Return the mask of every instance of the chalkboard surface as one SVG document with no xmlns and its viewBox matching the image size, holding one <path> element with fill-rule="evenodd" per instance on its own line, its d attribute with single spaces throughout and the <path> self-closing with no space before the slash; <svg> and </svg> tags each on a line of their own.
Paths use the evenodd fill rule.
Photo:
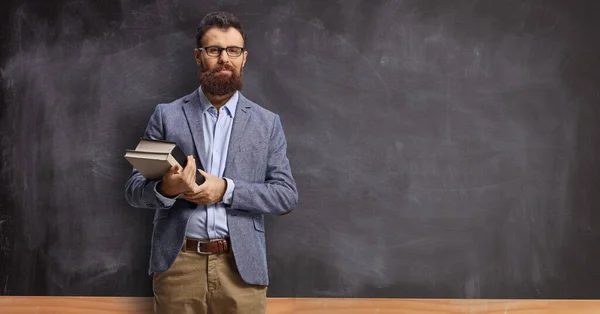
<svg viewBox="0 0 600 314">
<path fill-rule="evenodd" d="M 198 88 L 193 53 L 196 26 L 203 15 L 214 10 L 230 10 L 242 20 L 248 33 L 249 60 L 245 72 L 245 96 L 280 114 L 288 140 L 288 153 L 300 193 L 299 205 L 291 215 L 266 219 L 270 283 L 269 296 L 307 297 L 556 298 L 600 298 L 600 105 L 600 5 L 598 1 L 359 1 L 171 1 L 163 0 L 95 1 L 1 1 L 0 208 L 0 295 L 98 295 L 151 296 L 151 278 L 146 275 L 153 211 L 131 208 L 124 199 L 124 185 L 131 170 L 122 153 L 136 144 L 156 104 L 174 100 Z"/>
</svg>

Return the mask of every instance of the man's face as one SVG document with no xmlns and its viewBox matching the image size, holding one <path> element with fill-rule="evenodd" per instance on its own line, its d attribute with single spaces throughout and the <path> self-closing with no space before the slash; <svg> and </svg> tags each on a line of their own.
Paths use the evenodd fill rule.
<svg viewBox="0 0 600 314">
<path fill-rule="evenodd" d="M 201 40 L 201 47 L 213 47 L 207 51 L 196 48 L 194 54 L 198 67 L 198 74 L 201 86 L 204 92 L 220 96 L 226 95 L 242 89 L 243 67 L 245 63 L 248 52 L 244 50 L 240 56 L 230 56 L 226 50 L 220 50 L 219 55 L 215 56 L 208 55 L 212 51 L 216 51 L 214 47 L 222 48 L 231 47 L 244 47 L 244 41 L 242 36 L 238 30 L 232 27 L 225 29 L 213 27 L 206 32 Z"/>
</svg>

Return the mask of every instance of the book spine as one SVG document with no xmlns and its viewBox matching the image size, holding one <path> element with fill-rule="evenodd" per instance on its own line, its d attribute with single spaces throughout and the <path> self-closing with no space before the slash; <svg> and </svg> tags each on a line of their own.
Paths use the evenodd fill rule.
<svg viewBox="0 0 600 314">
<path fill-rule="evenodd" d="M 175 160 L 179 163 L 182 168 L 186 168 L 185 167 L 187 163 L 187 157 L 186 155 L 181 149 L 178 145 L 175 145 L 171 152 L 171 154 Z"/>
<path fill-rule="evenodd" d="M 187 156 L 181 149 L 178 145 L 175 145 L 172 151 L 171 150 L 171 155 L 184 169 L 187 164 Z M 205 182 L 205 179 L 199 171 L 197 171 L 196 176 L 196 182 L 199 186 L 200 185 Z M 203 166 L 199 160 L 197 160 L 197 169 L 200 169 L 204 170 Z"/>
</svg>

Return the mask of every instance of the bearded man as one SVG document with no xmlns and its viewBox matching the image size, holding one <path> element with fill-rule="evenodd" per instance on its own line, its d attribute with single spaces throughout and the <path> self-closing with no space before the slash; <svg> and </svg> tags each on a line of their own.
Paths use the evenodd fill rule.
<svg viewBox="0 0 600 314">
<path fill-rule="evenodd" d="M 126 185 L 126 198 L 131 206 L 155 209 L 149 272 L 153 277 L 154 307 L 156 313 L 265 313 L 268 281 L 264 221 L 264 214 L 281 215 L 290 211 L 296 206 L 298 194 L 287 156 L 286 140 L 279 116 L 246 99 L 240 92 L 242 88 L 243 70 L 247 60 L 246 35 L 239 20 L 229 12 L 214 12 L 203 17 L 198 29 L 194 54 L 198 68 L 199 88 L 188 95 L 169 103 L 157 105 L 145 131 L 144 137 L 177 143 L 188 156 L 186 167 L 173 166 L 159 181 L 146 180 L 135 168 Z M 195 182 L 197 173 L 202 175 L 206 181 L 199 185 Z"/>
</svg>

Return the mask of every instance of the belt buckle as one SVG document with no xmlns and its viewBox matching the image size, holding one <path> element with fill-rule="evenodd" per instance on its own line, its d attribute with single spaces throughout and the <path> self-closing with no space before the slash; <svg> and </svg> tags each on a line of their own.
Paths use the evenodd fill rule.
<svg viewBox="0 0 600 314">
<path fill-rule="evenodd" d="M 197 248 L 197 252 L 198 254 L 207 255 L 211 255 L 215 252 L 205 252 L 201 251 L 200 246 L 200 244 L 204 243 L 205 244 L 212 242 L 213 241 L 207 242 L 203 242 L 199 240 L 198 239 Z"/>
</svg>

